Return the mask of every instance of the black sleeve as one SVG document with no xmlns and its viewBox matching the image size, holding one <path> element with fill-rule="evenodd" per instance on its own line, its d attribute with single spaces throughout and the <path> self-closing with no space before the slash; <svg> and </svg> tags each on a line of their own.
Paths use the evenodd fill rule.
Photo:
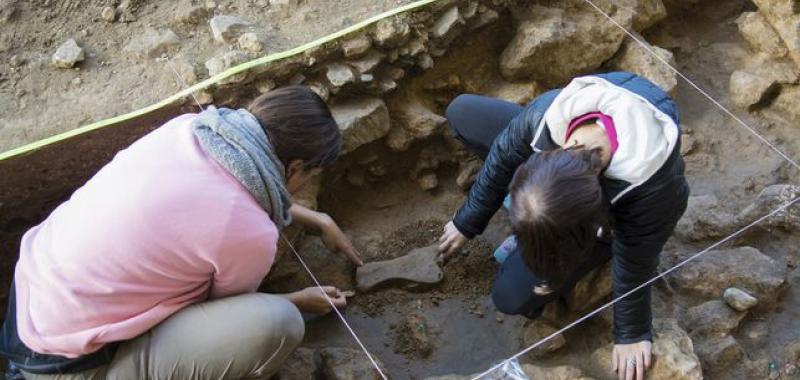
<svg viewBox="0 0 800 380">
<path fill-rule="evenodd" d="M 508 187 L 518 166 L 527 160 L 533 152 L 531 145 L 537 125 L 533 125 L 541 119 L 541 113 L 537 111 L 535 104 L 531 104 L 512 120 L 494 141 L 486 160 L 473 185 L 465 202 L 457 212 L 453 220 L 456 227 L 466 237 L 471 238 L 482 233 L 492 217 L 502 204 L 504 198 L 508 191 Z"/>
<path fill-rule="evenodd" d="M 623 198 L 612 209 L 614 223 L 612 249 L 613 259 L 612 264 L 613 292 L 615 298 L 627 293 L 656 275 L 661 250 L 673 231 L 677 222 L 685 211 L 689 190 L 684 177 L 680 174 L 664 185 L 646 189 L 642 193 Z M 616 344 L 629 344 L 652 339 L 651 286 L 647 286 L 614 304 L 614 335 Z"/>
</svg>

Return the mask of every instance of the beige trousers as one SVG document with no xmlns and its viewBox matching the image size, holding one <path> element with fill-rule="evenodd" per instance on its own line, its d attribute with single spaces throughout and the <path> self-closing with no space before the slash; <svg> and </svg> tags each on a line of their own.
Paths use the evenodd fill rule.
<svg viewBox="0 0 800 380">
<path fill-rule="evenodd" d="M 105 366 L 75 374 L 39 375 L 24 373 L 25 379 L 52 380 L 107 379 L 112 380 L 137 379 L 267 379 L 278 370 L 280 366 L 301 342 L 304 334 L 304 322 L 297 308 L 283 297 L 259 293 L 255 293 L 214 300 L 186 307 L 149 331 L 120 345 L 111 363 Z"/>
</svg>

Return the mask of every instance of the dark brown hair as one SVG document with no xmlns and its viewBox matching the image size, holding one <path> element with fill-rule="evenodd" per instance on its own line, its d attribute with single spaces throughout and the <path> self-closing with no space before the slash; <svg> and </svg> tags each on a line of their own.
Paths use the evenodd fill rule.
<svg viewBox="0 0 800 380">
<path fill-rule="evenodd" d="M 342 144 L 342 138 L 337 124 L 333 118 L 327 105 L 316 93 L 306 86 L 286 86 L 266 93 L 258 97 L 246 109 L 255 116 L 268 135 L 279 159 L 286 165 L 295 160 L 303 160 L 306 168 L 330 166 L 337 158 L 340 152 Z"/>
<path fill-rule="evenodd" d="M 593 250 L 597 235 L 597 230 L 606 220 L 606 208 L 599 177 L 601 162 L 599 149 L 561 149 L 554 151 L 535 154 L 518 168 L 511 183 L 510 191 L 512 204 L 510 210 L 512 228 L 517 237 L 523 260 L 536 277 L 548 282 L 551 287 L 559 287 Z"/>
</svg>

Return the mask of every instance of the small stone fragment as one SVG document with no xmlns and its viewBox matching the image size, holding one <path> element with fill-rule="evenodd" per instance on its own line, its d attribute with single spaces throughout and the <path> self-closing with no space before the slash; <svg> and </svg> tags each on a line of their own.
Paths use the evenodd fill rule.
<svg viewBox="0 0 800 380">
<path fill-rule="evenodd" d="M 381 46 L 396 47 L 404 44 L 409 38 L 411 29 L 408 23 L 400 17 L 396 16 L 386 19 L 380 20 L 377 24 L 374 31 L 374 38 L 376 43 Z"/>
<path fill-rule="evenodd" d="M 378 286 L 394 282 L 399 282 L 417 284 L 434 284 L 440 282 L 443 278 L 443 273 L 436 261 L 438 245 L 434 245 L 415 249 L 405 255 L 395 259 L 383 261 L 367 263 L 357 269 L 356 278 L 358 291 L 368 291 Z"/>
<path fill-rule="evenodd" d="M 133 38 L 126 46 L 125 50 L 133 53 L 141 57 L 155 58 L 165 53 L 171 48 L 180 45 L 180 38 L 170 29 L 157 30 L 155 29 L 148 29 L 142 34 Z"/>
<path fill-rule="evenodd" d="M 249 55 L 241 51 L 233 50 L 225 53 L 221 56 L 212 58 L 205 63 L 208 72 L 211 77 L 222 73 L 228 69 L 238 64 L 245 62 L 249 59 Z M 239 83 L 243 81 L 247 78 L 247 72 L 243 72 L 224 79 L 218 83 L 222 84 Z"/>
<path fill-rule="evenodd" d="M 227 42 L 231 42 L 246 30 L 251 24 L 250 22 L 235 16 L 223 15 L 219 15 L 212 18 L 209 22 L 214 39 L 220 42 L 226 43 Z"/>
<path fill-rule="evenodd" d="M 416 62 L 419 67 L 423 70 L 428 70 L 434 67 L 434 61 L 432 57 L 428 54 L 422 54 L 417 58 Z"/>
<path fill-rule="evenodd" d="M 264 46 L 256 33 L 249 32 L 251 33 L 245 33 L 240 36 L 237 41 L 240 48 L 248 52 L 256 54 L 264 52 Z"/>
<path fill-rule="evenodd" d="M 62 43 L 52 57 L 51 61 L 53 65 L 59 68 L 64 68 L 68 69 L 74 67 L 76 63 L 83 61 L 85 58 L 84 51 L 77 43 L 74 39 L 69 39 Z"/>
<path fill-rule="evenodd" d="M 115 9 L 113 7 L 107 6 L 102 9 L 101 14 L 101 18 L 106 21 L 110 23 L 115 21 L 116 15 Z"/>
<path fill-rule="evenodd" d="M 736 310 L 741 311 L 745 311 L 757 305 L 759 300 L 746 292 L 742 290 L 737 288 L 732 287 L 725 290 L 723 297 L 726 303 L 731 307 Z"/>
<path fill-rule="evenodd" d="M 422 190 L 427 191 L 435 189 L 438 185 L 438 179 L 435 173 L 427 173 L 418 178 L 417 182 Z"/>
<path fill-rule="evenodd" d="M 431 33 L 434 38 L 442 38 L 448 35 L 455 25 L 463 21 L 460 14 L 458 7 L 454 5 L 444 12 L 444 14 L 437 19 L 432 28 Z"/>
<path fill-rule="evenodd" d="M 355 60 L 348 61 L 348 64 L 355 68 L 359 73 L 366 73 L 370 72 L 377 67 L 380 63 L 384 56 L 383 54 L 376 51 L 371 51 L 359 59 Z"/>
</svg>

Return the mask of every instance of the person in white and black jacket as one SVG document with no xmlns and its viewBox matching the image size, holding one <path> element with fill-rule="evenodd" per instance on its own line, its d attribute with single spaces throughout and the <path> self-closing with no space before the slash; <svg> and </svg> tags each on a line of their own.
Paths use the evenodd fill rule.
<svg viewBox="0 0 800 380">
<path fill-rule="evenodd" d="M 472 95 L 460 95 L 448 106 L 447 115 L 451 127 L 458 138 L 485 160 L 467 199 L 444 229 L 439 248 L 445 260 L 457 252 L 467 240 L 482 233 L 506 196 L 510 194 L 509 215 L 517 244 L 503 261 L 492 289 L 493 300 L 500 311 L 535 318 L 547 303 L 568 295 L 570 290 L 583 275 L 611 259 L 614 297 L 625 294 L 656 275 L 660 252 L 686 208 L 689 190 L 680 153 L 680 134 L 678 113 L 672 99 L 652 82 L 630 73 L 615 72 L 574 78 L 566 88 L 546 92 L 525 107 L 495 99 Z M 614 329 L 615 345 L 612 366 L 621 379 L 642 379 L 651 360 L 652 326 L 650 287 L 645 287 L 614 305 Z"/>
</svg>

